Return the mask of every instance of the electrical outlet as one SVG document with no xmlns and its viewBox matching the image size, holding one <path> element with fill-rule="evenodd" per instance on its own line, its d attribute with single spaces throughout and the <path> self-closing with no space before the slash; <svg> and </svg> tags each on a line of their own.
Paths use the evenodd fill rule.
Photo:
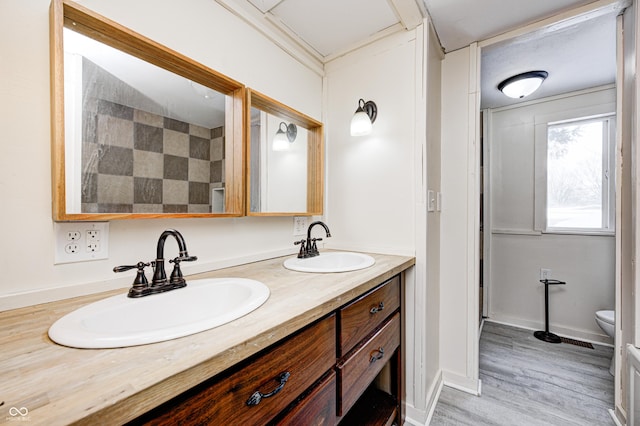
<svg viewBox="0 0 640 426">
<path fill-rule="evenodd" d="M 106 259 L 108 258 L 108 236 L 109 222 L 60 222 L 54 224 L 54 238 L 55 242 L 54 259 L 54 264 L 70 263 Z"/>
<path fill-rule="evenodd" d="M 64 248 L 65 252 L 66 253 L 72 255 L 78 252 L 79 251 L 79 247 L 78 244 L 74 243 L 68 243 L 70 244 L 66 244 Z"/>
<path fill-rule="evenodd" d="M 540 271 L 540 280 L 544 280 L 551 279 L 552 270 L 550 269 L 541 268 Z"/>
<path fill-rule="evenodd" d="M 296 215 L 293 219 L 293 235 L 295 236 L 299 236 L 304 235 L 306 234 L 307 226 L 307 217 L 301 216 L 303 217 L 297 216 Z"/>
</svg>

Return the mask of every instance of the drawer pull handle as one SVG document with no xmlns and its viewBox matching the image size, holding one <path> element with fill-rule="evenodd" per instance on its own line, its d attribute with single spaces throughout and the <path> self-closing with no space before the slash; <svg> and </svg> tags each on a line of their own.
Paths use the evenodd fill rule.
<svg viewBox="0 0 640 426">
<path fill-rule="evenodd" d="M 370 353 L 370 364 L 372 364 L 376 362 L 378 360 L 383 358 L 384 354 L 384 349 L 383 347 L 379 347 L 381 348 L 375 350 Z"/>
<path fill-rule="evenodd" d="M 264 394 L 259 391 L 254 392 L 251 396 L 246 402 L 246 406 L 254 406 L 259 404 L 263 398 L 268 398 L 274 396 L 282 390 L 290 376 L 290 372 L 284 372 L 280 374 L 274 379 L 279 383 L 277 387 L 272 391 L 268 393 Z"/>
<path fill-rule="evenodd" d="M 384 310 L 384 304 L 381 300 L 381 302 L 379 302 L 378 306 L 375 306 L 370 309 L 370 313 L 373 314 L 375 314 L 383 310 Z"/>
</svg>

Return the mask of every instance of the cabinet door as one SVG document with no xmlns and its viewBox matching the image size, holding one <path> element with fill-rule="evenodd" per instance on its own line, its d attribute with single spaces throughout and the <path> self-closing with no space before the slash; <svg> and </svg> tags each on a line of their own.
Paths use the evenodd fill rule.
<svg viewBox="0 0 640 426">
<path fill-rule="evenodd" d="M 259 357 L 217 380 L 213 379 L 162 407 L 159 414 L 148 424 L 212 424 L 265 424 L 270 421 L 309 388 L 330 369 L 335 365 L 336 341 L 335 315 L 331 315 L 281 343 L 277 344 Z"/>
</svg>

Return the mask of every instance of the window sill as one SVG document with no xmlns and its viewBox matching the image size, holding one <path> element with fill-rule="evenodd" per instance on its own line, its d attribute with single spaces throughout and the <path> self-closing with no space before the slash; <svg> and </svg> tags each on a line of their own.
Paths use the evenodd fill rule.
<svg viewBox="0 0 640 426">
<path fill-rule="evenodd" d="M 565 235 L 588 236 L 595 236 L 612 237 L 616 236 L 614 231 L 607 231 L 585 230 L 565 230 L 559 229 L 557 230 L 546 230 L 542 231 L 542 234 L 550 234 Z"/>
</svg>

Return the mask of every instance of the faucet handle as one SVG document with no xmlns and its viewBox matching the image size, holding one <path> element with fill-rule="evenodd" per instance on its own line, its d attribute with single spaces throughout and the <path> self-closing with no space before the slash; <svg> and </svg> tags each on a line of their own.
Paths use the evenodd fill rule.
<svg viewBox="0 0 640 426">
<path fill-rule="evenodd" d="M 114 267 L 113 270 L 115 273 L 127 271 L 132 269 L 137 268 L 137 274 L 132 286 L 132 287 L 129 291 L 128 296 L 133 298 L 137 297 L 141 297 L 148 293 L 148 281 L 145 275 L 144 270 L 145 266 L 150 266 L 151 263 L 146 263 L 141 261 L 134 265 L 125 265 Z"/>
<path fill-rule="evenodd" d="M 127 265 L 117 266 L 113 268 L 114 273 L 124 272 L 132 269 L 139 268 L 137 269 L 143 268 L 150 265 L 149 263 L 139 262 L 135 265 Z"/>
<path fill-rule="evenodd" d="M 311 257 L 317 256 L 319 255 L 319 251 L 318 251 L 316 242 L 318 241 L 322 241 L 324 239 L 320 238 L 312 238 L 311 241 L 311 246 L 312 247 L 308 248 L 308 256 Z"/>
<path fill-rule="evenodd" d="M 180 262 L 185 261 L 193 261 L 198 259 L 194 256 L 179 256 L 175 258 L 170 260 L 169 259 L 169 263 L 174 263 L 174 267 L 169 280 L 170 285 L 174 288 L 186 287 L 186 280 L 185 280 L 180 267 Z"/>
<path fill-rule="evenodd" d="M 197 256 L 180 256 L 182 257 L 177 257 L 174 259 L 169 261 L 170 263 L 175 262 L 188 262 L 195 261 L 198 259 Z"/>
<path fill-rule="evenodd" d="M 113 271 L 117 273 L 127 271 L 136 268 L 138 269 L 136 278 L 134 281 L 134 286 L 137 284 L 149 284 L 144 273 L 144 269 L 146 266 L 150 266 L 150 263 L 146 263 L 141 261 L 134 265 L 125 265 L 114 267 Z"/>
<path fill-rule="evenodd" d="M 302 240 L 296 241 L 295 240 L 294 245 L 301 245 L 300 250 L 297 256 L 297 258 L 304 258 L 308 257 L 307 254 L 307 249 L 305 245 L 306 240 L 304 239 L 300 239 Z"/>
</svg>

